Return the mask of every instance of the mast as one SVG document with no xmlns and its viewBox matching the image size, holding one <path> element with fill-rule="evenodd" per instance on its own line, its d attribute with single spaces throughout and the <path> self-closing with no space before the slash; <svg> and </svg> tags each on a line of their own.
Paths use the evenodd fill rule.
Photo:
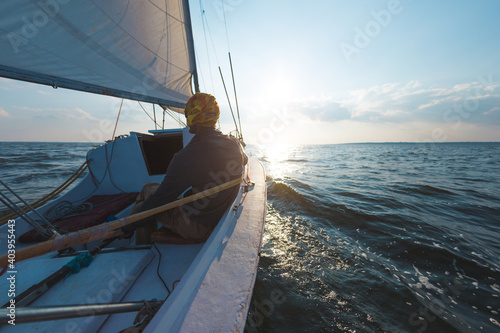
<svg viewBox="0 0 500 333">
<path fill-rule="evenodd" d="M 192 27 L 190 12 L 189 1 L 187 0 L 183 0 L 183 4 L 185 20 L 186 34 L 187 40 L 188 52 L 192 69 L 193 69 L 192 74 L 193 80 L 194 82 L 195 92 L 200 92 L 200 90 L 198 78 L 198 74 L 196 65 L 194 45 L 194 41 Z"/>
</svg>

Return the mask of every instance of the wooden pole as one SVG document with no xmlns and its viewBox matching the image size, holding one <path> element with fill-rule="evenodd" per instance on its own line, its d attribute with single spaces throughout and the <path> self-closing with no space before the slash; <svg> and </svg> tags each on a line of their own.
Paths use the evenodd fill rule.
<svg viewBox="0 0 500 333">
<path fill-rule="evenodd" d="M 52 252 L 87 243 L 96 240 L 122 236 L 123 232 L 119 229 L 124 226 L 168 210 L 197 200 L 202 198 L 207 197 L 224 190 L 237 185 L 241 183 L 242 177 L 238 178 L 209 189 L 161 206 L 120 219 L 89 228 L 66 234 L 57 236 L 56 238 L 16 251 L 15 258 L 15 262 L 17 262 Z M 0 257 L 0 268 L 8 264 L 8 255 L 6 254 Z"/>
</svg>

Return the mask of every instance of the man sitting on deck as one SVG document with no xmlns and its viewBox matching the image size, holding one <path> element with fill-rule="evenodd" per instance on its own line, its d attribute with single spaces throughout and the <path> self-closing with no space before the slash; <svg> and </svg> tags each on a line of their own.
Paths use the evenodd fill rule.
<svg viewBox="0 0 500 333">
<path fill-rule="evenodd" d="M 161 184 L 155 183 L 146 184 L 137 198 L 131 214 L 142 212 L 174 201 L 189 188 L 196 193 L 241 177 L 248 160 L 239 143 L 235 138 L 223 134 L 215 128 L 220 112 L 216 99 L 211 95 L 203 93 L 197 93 L 186 102 L 185 114 L 189 131 L 195 135 L 188 145 L 182 150 L 175 154 L 169 165 L 164 179 Z M 126 233 L 130 233 L 137 229 L 136 244 L 147 244 L 152 243 L 151 234 L 157 230 L 157 222 L 186 240 L 196 242 L 205 240 L 238 194 L 239 186 L 235 186 L 189 204 L 172 209 L 126 226 L 122 230 Z"/>
</svg>

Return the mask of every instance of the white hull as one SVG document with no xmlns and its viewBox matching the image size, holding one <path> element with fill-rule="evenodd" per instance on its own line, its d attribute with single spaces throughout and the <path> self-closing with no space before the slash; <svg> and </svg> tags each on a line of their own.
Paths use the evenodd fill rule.
<svg viewBox="0 0 500 333">
<path fill-rule="evenodd" d="M 30 305 L 36 307 L 102 303 L 115 303 L 168 298 L 147 327 L 145 332 L 243 332 L 256 276 L 265 216 L 266 198 L 265 176 L 262 165 L 254 158 L 249 158 L 250 178 L 256 185 L 249 187 L 242 186 L 238 195 L 209 238 L 205 243 L 190 245 L 158 244 L 154 247 L 145 246 L 135 247 L 133 239 L 115 241 L 94 258 L 90 266 L 59 282 Z M 88 156 L 93 177 L 89 174 L 74 188 L 55 202 L 66 200 L 73 201 L 95 194 L 116 194 L 122 190 L 126 192 L 138 192 L 146 182 L 161 182 L 162 174 L 151 175 L 154 161 L 148 160 L 140 136 L 133 134 L 92 150 Z M 117 332 L 131 326 L 137 312 L 54 320 L 49 321 L 0 326 L 0 332 Z M 17 295 L 62 267 L 71 257 L 56 258 L 56 252 L 16 264 L 16 291 Z M 178 137 L 184 145 L 189 139 L 186 130 L 171 131 L 157 138 Z M 7 294 L 9 285 L 5 277 L 0 280 L 0 302 L 7 303 L 10 299 Z M 0 228 L 0 247 L 3 255 L 7 249 L 7 224 Z M 16 222 L 16 237 L 32 228 L 19 218 Z M 131 206 L 119 213 L 117 217 L 128 216 Z M 171 291 L 170 295 L 156 272 L 159 266 L 159 274 Z M 26 246 L 18 242 L 16 246 L 17 251 Z M 43 213 L 52 203 L 38 209 Z M 97 243 L 87 245 L 89 249 L 95 247 Z M 100 183 L 96 189 L 96 180 Z"/>
</svg>

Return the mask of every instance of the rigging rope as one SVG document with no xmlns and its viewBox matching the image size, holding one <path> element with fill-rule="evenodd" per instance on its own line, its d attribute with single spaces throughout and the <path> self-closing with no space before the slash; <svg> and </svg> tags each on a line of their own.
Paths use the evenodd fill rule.
<svg viewBox="0 0 500 333">
<path fill-rule="evenodd" d="M 122 193 L 126 193 L 122 189 L 117 186 L 112 179 L 110 165 L 113 157 L 115 145 L 116 141 L 111 141 L 113 145 L 112 146 L 110 156 L 108 160 L 108 146 L 109 142 L 104 145 L 105 150 L 106 164 L 106 168 L 100 182 L 93 173 L 91 168 L 90 163 L 93 159 L 89 159 L 88 154 L 90 153 L 90 149 L 87 153 L 86 160 L 88 164 L 89 173 L 94 184 L 95 188 L 92 192 L 85 197 L 74 201 L 75 202 L 83 201 L 89 198 L 97 191 L 104 180 L 109 173 L 109 178 L 113 186 L 117 189 Z"/>
<path fill-rule="evenodd" d="M 179 124 L 180 126 L 185 127 L 186 127 L 186 124 L 180 119 L 179 115 L 180 114 L 176 112 L 167 108 L 165 110 L 166 115 L 167 114 Z M 174 115 L 174 112 L 178 115 L 177 119 Z"/>
<path fill-rule="evenodd" d="M 217 64 L 221 63 L 219 62 L 215 46 L 207 19 L 206 18 L 205 12 L 201 3 L 201 0 L 200 1 L 200 9 L 202 12 L 202 20 L 203 18 L 205 23 L 206 22 L 208 32 L 212 46 L 213 50 L 216 60 Z M 207 44 L 207 40 L 205 36 L 205 44 Z M 204 31 L 205 33 L 205 28 L 203 24 Z M 207 48 L 207 53 L 208 51 L 208 46 Z"/>
<path fill-rule="evenodd" d="M 67 180 L 58 187 L 48 194 L 41 198 L 29 204 L 35 209 L 43 205 L 50 200 L 54 199 L 58 195 L 73 183 L 77 179 L 81 176 L 88 166 L 87 161 L 85 161 Z M 0 221 L 0 225 L 5 224 L 9 220 L 16 216 L 14 212 L 3 217 Z M 24 212 L 28 212 L 31 210 L 25 206 L 21 208 Z"/>
<path fill-rule="evenodd" d="M 133 322 L 134 325 L 120 331 L 119 333 L 140 333 L 144 331 L 146 327 L 160 309 L 164 302 L 165 301 L 158 301 L 154 299 L 150 301 L 142 300 L 144 305 L 138 312 Z"/>
<path fill-rule="evenodd" d="M 160 125 L 156 123 L 156 122 L 148 113 L 144 108 L 140 102 L 138 100 L 138 103 L 141 107 L 142 109 L 146 114 L 155 124 L 156 127 L 156 125 L 160 126 Z"/>
<path fill-rule="evenodd" d="M 114 151 L 114 142 L 113 145 L 110 156 L 108 161 L 107 145 L 105 145 L 106 149 L 106 158 L 107 166 L 103 177 L 100 181 L 96 180 L 90 168 L 88 157 L 86 160 L 69 178 L 58 187 L 43 197 L 29 204 L 29 205 L 35 209 L 42 206 L 48 202 L 54 199 L 62 192 L 66 189 L 78 179 L 85 171 L 88 168 L 95 186 L 96 186 L 95 190 L 89 195 L 83 199 L 77 200 L 74 202 L 85 200 L 91 196 L 97 189 L 106 176 L 107 173 L 109 173 L 109 177 L 111 182 L 113 186 L 123 193 L 126 193 L 121 189 L 113 182 L 109 168 Z M 15 212 L 13 212 L 4 216 L 0 219 L 0 226 L 6 223 L 17 215 Z M 19 208 L 24 212 L 28 213 L 30 210 L 30 208 L 26 206 Z"/>
<path fill-rule="evenodd" d="M 230 53 L 229 54 L 229 58 L 231 69 L 231 74 L 233 83 L 233 87 L 236 103 L 239 127 L 236 121 L 227 89 L 224 80 L 217 53 L 208 22 L 206 18 L 205 11 L 202 4 L 201 0 L 199 2 L 203 25 L 203 29 L 205 40 L 205 46 L 207 50 L 207 57 L 209 64 L 209 68 L 211 68 L 209 52 L 208 51 L 208 39 L 206 35 L 206 31 L 208 30 L 208 35 L 209 35 L 215 57 L 226 95 L 229 106 L 233 119 L 237 133 L 238 133 L 237 138 L 242 141 L 243 141 L 239 111 L 239 107 L 237 97 L 234 75 Z M 225 14 L 224 2 L 225 1 L 221 0 L 222 4 L 223 19 L 224 21 L 227 47 L 230 51 L 230 46 L 228 34 L 227 22 Z M 212 79 L 212 91 L 214 85 Z M 206 29 L 204 28 L 206 23 Z M 211 70 L 209 73 L 211 74 Z"/>
<path fill-rule="evenodd" d="M 157 267 L 157 271 L 156 271 L 158 276 L 165 287 L 167 291 L 167 297 L 171 294 L 171 290 L 168 287 L 164 280 L 160 274 L 159 269 L 160 271 L 160 266 L 162 259 L 161 251 L 160 251 L 156 245 L 156 243 L 153 243 L 154 248 L 157 250 L 159 257 L 158 265 Z"/>
<path fill-rule="evenodd" d="M 112 178 L 110 166 L 116 144 L 116 141 L 113 141 L 113 145 L 112 147 L 110 156 L 108 161 L 108 156 L 107 149 L 108 145 L 106 143 L 104 146 L 105 150 L 106 164 L 106 171 L 109 175 L 109 179 L 112 185 L 122 193 L 126 193 L 126 192 L 117 186 L 114 182 Z"/>
<path fill-rule="evenodd" d="M 222 6 L 223 17 L 225 28 L 226 39 L 228 52 L 230 67 L 234 94 L 237 113 L 238 118 L 239 128 L 239 130 L 237 126 L 237 129 L 239 133 L 239 138 L 242 142 L 243 140 L 242 129 L 241 124 L 239 108 L 237 95 L 235 81 L 233 68 L 230 49 L 230 44 L 229 40 L 227 22 L 225 13 L 224 0 L 221 0 Z"/>
<path fill-rule="evenodd" d="M 74 206 L 70 201 L 64 200 L 66 201 L 62 201 L 46 210 L 43 215 L 47 220 L 54 221 L 63 218 L 67 218 L 82 215 L 91 211 L 92 211 L 93 207 L 92 203 L 85 202 L 79 205 Z"/>
</svg>

